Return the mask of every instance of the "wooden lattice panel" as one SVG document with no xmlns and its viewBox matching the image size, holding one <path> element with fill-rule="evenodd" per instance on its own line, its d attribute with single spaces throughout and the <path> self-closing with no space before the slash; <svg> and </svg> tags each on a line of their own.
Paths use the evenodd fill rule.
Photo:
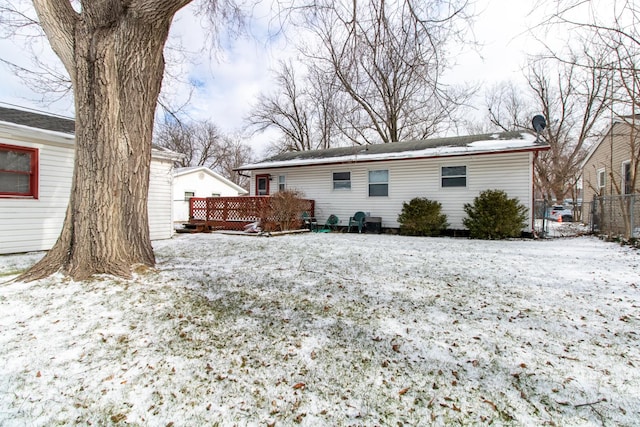
<svg viewBox="0 0 640 427">
<path fill-rule="evenodd" d="M 245 196 L 241 197 L 190 198 L 190 222 L 202 225 L 204 222 L 204 227 L 210 229 L 243 230 L 246 225 L 255 222 L 261 222 L 265 226 L 271 226 L 275 221 L 271 214 L 271 198 L 268 196 Z M 308 206 L 305 210 L 309 216 L 314 217 L 314 200 L 305 200 Z"/>
</svg>

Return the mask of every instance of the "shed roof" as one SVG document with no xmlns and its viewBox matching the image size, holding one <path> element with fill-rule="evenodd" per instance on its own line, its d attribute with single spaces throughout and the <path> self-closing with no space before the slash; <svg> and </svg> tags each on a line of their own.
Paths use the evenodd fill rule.
<svg viewBox="0 0 640 427">
<path fill-rule="evenodd" d="M 535 136 L 528 132 L 505 132 L 496 133 L 415 140 L 394 143 L 332 148 L 321 150 L 282 153 L 257 163 L 242 166 L 238 170 L 248 170 L 321 164 L 394 160 L 467 155 L 519 151 L 545 150 L 550 147 L 546 144 L 538 142 Z"/>
<path fill-rule="evenodd" d="M 187 175 L 196 172 L 202 172 L 206 173 L 215 178 L 239 192 L 239 193 L 246 194 L 249 192 L 247 190 L 241 187 L 232 181 L 207 167 L 203 166 L 192 166 L 190 167 L 182 167 L 174 169 L 174 176 L 177 177 Z"/>
</svg>

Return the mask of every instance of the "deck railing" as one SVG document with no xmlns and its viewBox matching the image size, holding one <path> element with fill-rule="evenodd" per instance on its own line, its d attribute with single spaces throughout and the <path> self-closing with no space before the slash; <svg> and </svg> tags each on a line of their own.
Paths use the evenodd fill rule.
<svg viewBox="0 0 640 427">
<path fill-rule="evenodd" d="M 280 222 L 272 204 L 273 199 L 269 196 L 241 196 L 239 197 L 221 197 L 201 198 L 191 197 L 189 203 L 189 224 L 198 226 L 206 231 L 213 230 L 243 230 L 248 224 L 259 222 L 264 230 L 277 230 Z M 304 211 L 311 217 L 315 216 L 315 204 L 314 200 L 302 199 L 302 212 L 296 214 L 296 221 Z"/>
</svg>

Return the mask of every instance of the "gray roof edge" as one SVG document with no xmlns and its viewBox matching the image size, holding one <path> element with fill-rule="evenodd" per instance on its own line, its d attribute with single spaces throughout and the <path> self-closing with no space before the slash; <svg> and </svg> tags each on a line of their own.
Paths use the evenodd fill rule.
<svg viewBox="0 0 640 427">
<path fill-rule="evenodd" d="M 30 111 L 26 109 L 12 108 L 0 106 L 0 121 L 33 128 L 38 129 L 63 133 L 71 135 L 75 135 L 75 122 L 73 119 L 39 112 Z"/>
<path fill-rule="evenodd" d="M 315 159 L 346 156 L 357 154 L 373 154 L 394 153 L 408 151 L 415 151 L 430 148 L 435 148 L 445 146 L 464 146 L 477 141 L 521 138 L 525 131 L 514 131 L 510 132 L 498 132 L 483 134 L 460 136 L 435 138 L 419 140 L 410 140 L 390 143 L 363 145 L 356 145 L 348 147 L 340 147 L 318 150 L 290 152 L 282 153 L 262 160 L 258 163 L 277 161 Z"/>
</svg>

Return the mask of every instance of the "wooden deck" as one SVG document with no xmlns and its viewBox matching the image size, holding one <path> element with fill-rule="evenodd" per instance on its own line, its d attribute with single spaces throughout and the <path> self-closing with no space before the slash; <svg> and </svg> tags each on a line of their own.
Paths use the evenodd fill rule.
<svg viewBox="0 0 640 427">
<path fill-rule="evenodd" d="M 191 198 L 189 204 L 189 222 L 184 225 L 184 229 L 180 232 L 208 232 L 218 230 L 228 230 L 243 231 L 247 225 L 258 222 L 264 231 L 279 231 L 278 222 L 274 215 L 270 196 L 242 196 L 234 197 Z M 311 217 L 315 216 L 315 204 L 314 200 L 305 199 L 305 210 Z"/>
</svg>

